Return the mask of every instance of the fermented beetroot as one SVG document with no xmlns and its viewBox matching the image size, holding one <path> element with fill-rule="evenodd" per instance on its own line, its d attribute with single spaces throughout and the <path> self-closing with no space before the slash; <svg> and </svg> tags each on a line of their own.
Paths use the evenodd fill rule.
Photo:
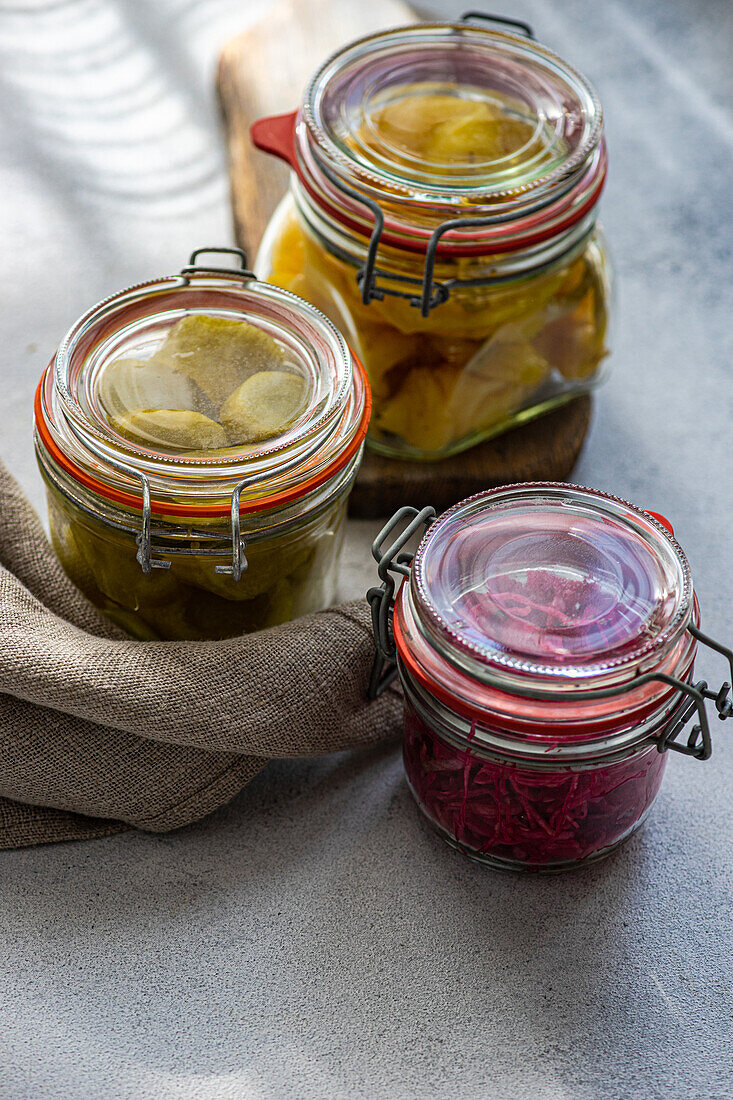
<svg viewBox="0 0 733 1100">
<path fill-rule="evenodd" d="M 404 759 L 408 779 L 418 802 L 429 818 L 471 855 L 526 869 L 545 869 L 586 860 L 599 855 L 623 839 L 643 817 L 659 791 L 667 756 L 650 745 L 605 764 L 594 764 L 590 767 L 559 765 L 549 770 L 546 762 L 540 767 L 485 756 L 450 745 L 429 728 L 407 703 L 405 718 Z"/>
</svg>

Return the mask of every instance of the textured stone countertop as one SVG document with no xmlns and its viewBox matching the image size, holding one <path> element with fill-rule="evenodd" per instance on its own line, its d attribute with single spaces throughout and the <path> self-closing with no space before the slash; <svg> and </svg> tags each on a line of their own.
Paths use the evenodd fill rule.
<svg viewBox="0 0 733 1100">
<path fill-rule="evenodd" d="M 720 1099 L 733 1095 L 733 731 L 715 724 L 715 754 L 705 765 L 674 756 L 651 820 L 617 856 L 582 873 L 546 879 L 496 874 L 465 861 L 424 831 L 409 798 L 396 749 L 271 765 L 228 807 L 196 827 L 163 838 L 130 832 L 102 840 L 0 854 L 0 1097 L 4 1100 L 169 1100 L 462 1097 L 551 1100 Z M 598 398 L 596 418 L 575 480 L 608 489 L 670 516 L 689 555 L 709 632 L 732 638 L 733 281 L 731 266 L 733 106 L 733 8 L 724 0 L 520 0 L 506 6 L 594 79 L 604 101 L 612 164 L 602 217 L 617 263 L 620 306 L 611 379 Z M 37 378 L 66 328 L 90 303 L 123 286 L 178 268 L 194 245 L 231 240 L 228 195 L 212 87 L 216 50 L 266 5 L 230 0 L 10 0 L 0 5 L 1 346 L 3 405 L 0 452 L 40 508 L 43 503 L 31 443 L 31 403 Z M 367 546 L 376 524 L 351 524 L 343 578 L 343 595 L 361 594 L 373 578 Z M 459 4 L 434 4 L 435 11 L 457 14 Z"/>
</svg>

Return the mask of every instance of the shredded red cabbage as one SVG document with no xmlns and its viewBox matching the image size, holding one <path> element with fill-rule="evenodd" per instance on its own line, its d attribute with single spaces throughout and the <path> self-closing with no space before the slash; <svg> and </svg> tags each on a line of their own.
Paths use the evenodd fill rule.
<svg viewBox="0 0 733 1100">
<path fill-rule="evenodd" d="M 612 655 L 617 658 L 633 650 L 663 626 L 674 609 L 674 595 L 665 590 L 660 565 L 639 533 L 599 522 L 595 516 L 582 520 L 571 512 L 549 513 L 540 523 L 537 516 L 490 512 L 482 520 L 475 519 L 443 547 L 437 584 L 431 574 L 431 587 L 437 590 L 441 610 L 454 623 L 459 620 L 462 635 L 480 645 L 487 643 L 526 658 L 533 656 L 555 663 L 590 662 Z"/>
<path fill-rule="evenodd" d="M 640 822 L 658 793 L 667 757 L 652 745 L 608 764 L 585 767 L 559 765 L 551 771 L 504 761 L 484 759 L 470 750 L 453 747 L 430 729 L 407 703 L 405 719 L 404 758 L 408 779 L 418 802 L 427 816 L 470 854 L 534 870 L 580 862 L 599 855 L 629 835 Z"/>
</svg>

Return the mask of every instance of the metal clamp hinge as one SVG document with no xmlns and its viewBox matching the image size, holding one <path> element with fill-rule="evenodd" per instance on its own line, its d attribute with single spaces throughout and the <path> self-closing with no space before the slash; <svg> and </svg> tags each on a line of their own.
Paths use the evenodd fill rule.
<svg viewBox="0 0 733 1100">
<path fill-rule="evenodd" d="M 713 702 L 720 720 L 725 720 L 733 715 L 733 699 L 731 695 L 731 683 L 733 679 L 733 651 L 703 633 L 692 624 L 687 628 L 697 641 L 725 657 L 730 671 L 731 682 L 723 682 L 717 691 L 709 688 L 706 680 L 690 685 L 660 674 L 651 677 L 678 687 L 687 698 L 680 706 L 667 727 L 658 738 L 658 750 L 662 752 L 670 750 L 701 760 L 708 759 L 712 752 L 712 741 L 706 706 L 707 699 Z M 679 736 L 696 712 L 699 722 L 693 726 L 686 740 L 678 740 Z"/>
<path fill-rule="evenodd" d="M 421 529 L 427 530 L 436 515 L 435 509 L 429 506 L 419 510 L 413 507 L 406 506 L 398 510 L 377 536 L 372 545 L 372 555 L 377 562 L 381 585 L 368 589 L 367 598 L 371 608 L 373 631 L 377 646 L 368 689 L 368 697 L 373 700 L 383 693 L 397 675 L 396 650 L 392 628 L 392 616 L 394 605 L 396 582 L 394 574 L 402 578 L 408 578 L 414 554 L 404 549 Z M 384 544 L 393 533 L 409 516 L 410 520 L 395 540 L 383 551 Z"/>
<path fill-rule="evenodd" d="M 460 23 L 466 23 L 473 20 L 480 21 L 478 20 L 494 23 L 508 27 L 523 34 L 530 39 L 534 39 L 535 35 L 532 26 L 524 21 L 490 13 L 474 10 L 470 10 L 461 14 L 458 21 Z"/>
<path fill-rule="evenodd" d="M 142 492 L 143 498 L 141 531 L 136 537 L 136 542 L 138 547 L 136 557 L 143 573 L 147 575 L 151 573 L 152 569 L 170 569 L 171 565 L 170 559 L 153 559 L 152 554 L 151 521 L 152 516 L 151 507 L 150 485 L 147 477 L 139 471 L 137 475 L 140 479 L 142 484 Z"/>
<path fill-rule="evenodd" d="M 241 536 L 240 501 L 240 496 L 243 488 L 248 484 L 247 480 L 237 484 L 232 494 L 231 515 L 232 545 L 232 564 L 228 566 L 215 566 L 216 574 L 231 575 L 235 581 L 240 581 L 242 574 L 248 569 L 248 562 L 245 556 L 246 543 Z"/>
<path fill-rule="evenodd" d="M 374 300 L 381 301 L 386 296 L 406 299 L 413 308 L 419 309 L 423 317 L 427 317 L 430 311 L 448 300 L 453 286 L 460 285 L 459 281 L 439 282 L 433 278 L 438 248 L 442 237 L 453 230 L 472 230 L 515 220 L 516 214 L 508 213 L 483 217 L 448 219 L 432 232 L 427 246 L 423 276 L 419 278 L 389 273 L 377 268 L 376 263 L 378 250 L 384 229 L 384 213 L 376 201 L 350 186 L 326 164 L 319 161 L 319 169 L 336 189 L 371 212 L 374 221 L 365 261 L 355 275 L 363 304 L 367 305 Z M 467 11 L 460 16 L 458 23 L 467 23 L 473 20 L 482 20 L 503 25 L 534 39 L 534 32 L 527 22 L 478 11 Z M 388 283 L 400 283 L 415 287 L 420 293 L 394 288 Z M 475 286 L 485 284 L 485 280 L 468 280 L 467 285 Z M 382 278 L 382 284 L 377 283 L 378 277 Z"/>
<path fill-rule="evenodd" d="M 604 699 L 618 696 L 653 682 L 665 684 L 679 692 L 680 699 L 667 725 L 655 738 L 659 753 L 671 750 L 701 760 L 708 759 L 712 752 L 712 741 L 706 703 L 712 700 L 720 721 L 733 717 L 733 651 L 702 632 L 693 623 L 686 628 L 696 641 L 723 656 L 728 664 L 730 679 L 714 690 L 703 680 L 693 684 L 663 672 L 655 671 L 644 673 L 627 682 L 582 693 L 585 699 Z M 368 698 L 375 699 L 387 688 L 397 674 L 395 638 L 392 625 L 397 577 L 408 578 L 414 555 L 404 549 L 410 541 L 421 529 L 428 530 L 435 517 L 435 510 L 429 506 L 421 510 L 407 506 L 398 510 L 377 536 L 372 546 L 372 555 L 377 562 L 381 585 L 369 589 L 367 597 L 371 610 L 376 651 L 368 689 Z M 519 694 L 538 699 L 547 698 L 546 690 L 526 688 Z M 383 545 L 403 523 L 408 520 L 403 530 L 385 550 Z M 685 739 L 681 739 L 682 733 L 696 714 L 698 720 Z M 497 684 L 501 689 L 513 693 L 506 685 Z"/>
<path fill-rule="evenodd" d="M 387 296 L 406 299 L 412 307 L 421 309 L 423 316 L 427 316 L 432 309 L 448 300 L 452 284 L 438 282 L 431 280 L 427 288 L 427 298 L 424 278 L 413 277 L 389 273 L 375 267 L 370 268 L 366 263 L 359 268 L 356 277 L 357 284 L 361 293 L 363 303 L 368 305 L 373 300 L 381 301 Z M 410 290 L 401 290 L 389 285 L 389 283 L 402 283 L 420 290 L 419 295 Z M 384 281 L 380 285 L 377 280 L 380 276 Z"/>
<path fill-rule="evenodd" d="M 147 575 L 154 569 L 171 569 L 171 561 L 167 558 L 153 558 L 152 532 L 151 528 L 152 516 L 150 486 L 148 478 L 142 473 L 136 472 L 142 484 L 142 515 L 141 530 L 136 537 L 137 550 L 136 557 L 143 573 Z M 232 547 L 232 565 L 214 565 L 214 573 L 232 576 L 233 580 L 239 581 L 249 565 L 245 555 L 246 543 L 241 534 L 240 503 L 241 492 L 250 482 L 246 480 L 237 484 L 232 494 L 231 515 Z M 176 551 L 169 547 L 168 552 L 175 555 Z M 189 550 L 178 552 L 190 554 Z"/>
<path fill-rule="evenodd" d="M 469 218 L 455 218 L 446 220 L 433 231 L 427 245 L 422 278 L 387 272 L 377 267 L 377 256 L 385 225 L 384 213 L 376 201 L 351 187 L 325 164 L 319 162 L 320 170 L 337 190 L 370 211 L 373 218 L 373 225 L 365 260 L 356 273 L 356 280 L 363 304 L 368 305 L 374 300 L 382 301 L 386 295 L 405 299 L 425 317 L 435 308 L 447 301 L 453 288 L 462 286 L 473 287 L 485 285 L 491 277 L 466 280 L 453 279 L 442 282 L 433 279 L 438 249 L 443 236 L 452 231 L 465 231 L 500 224 L 514 219 L 515 215 L 511 213 Z M 416 292 L 390 285 L 395 283 L 414 288 Z"/>
</svg>

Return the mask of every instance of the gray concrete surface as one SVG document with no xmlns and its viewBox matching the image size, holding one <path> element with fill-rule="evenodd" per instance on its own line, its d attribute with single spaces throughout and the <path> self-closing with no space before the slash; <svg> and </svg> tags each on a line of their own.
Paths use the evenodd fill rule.
<svg viewBox="0 0 733 1100">
<path fill-rule="evenodd" d="M 716 727 L 716 753 L 705 765 L 674 757 L 653 816 L 641 834 L 606 864 L 572 876 L 541 880 L 498 875 L 464 861 L 423 830 L 410 803 L 394 749 L 271 766 L 231 805 L 197 827 L 163 838 L 130 833 L 102 841 L 7 853 L 0 857 L 0 1097 L 4 1100 L 169 1100 L 461 1097 L 554 1100 L 733 1097 L 733 730 Z M 733 8 L 723 0 L 564 0 L 504 4 L 595 79 L 606 106 L 612 170 L 602 214 L 618 265 L 620 308 L 612 379 L 600 396 L 595 424 L 575 479 L 612 490 L 671 516 L 690 556 L 709 631 L 731 639 L 733 587 L 730 438 L 732 405 L 731 150 L 733 143 Z M 0 452 L 39 506 L 42 500 L 31 449 L 31 401 L 37 378 L 66 328 L 88 304 L 128 283 L 178 268 L 192 246 L 230 239 L 227 193 L 211 85 L 217 45 L 266 5 L 224 0 L 7 0 L 0 2 L 0 208 L 3 407 Z M 372 579 L 367 547 L 373 524 L 352 524 L 343 577 L 343 594 L 360 594 Z"/>
</svg>

